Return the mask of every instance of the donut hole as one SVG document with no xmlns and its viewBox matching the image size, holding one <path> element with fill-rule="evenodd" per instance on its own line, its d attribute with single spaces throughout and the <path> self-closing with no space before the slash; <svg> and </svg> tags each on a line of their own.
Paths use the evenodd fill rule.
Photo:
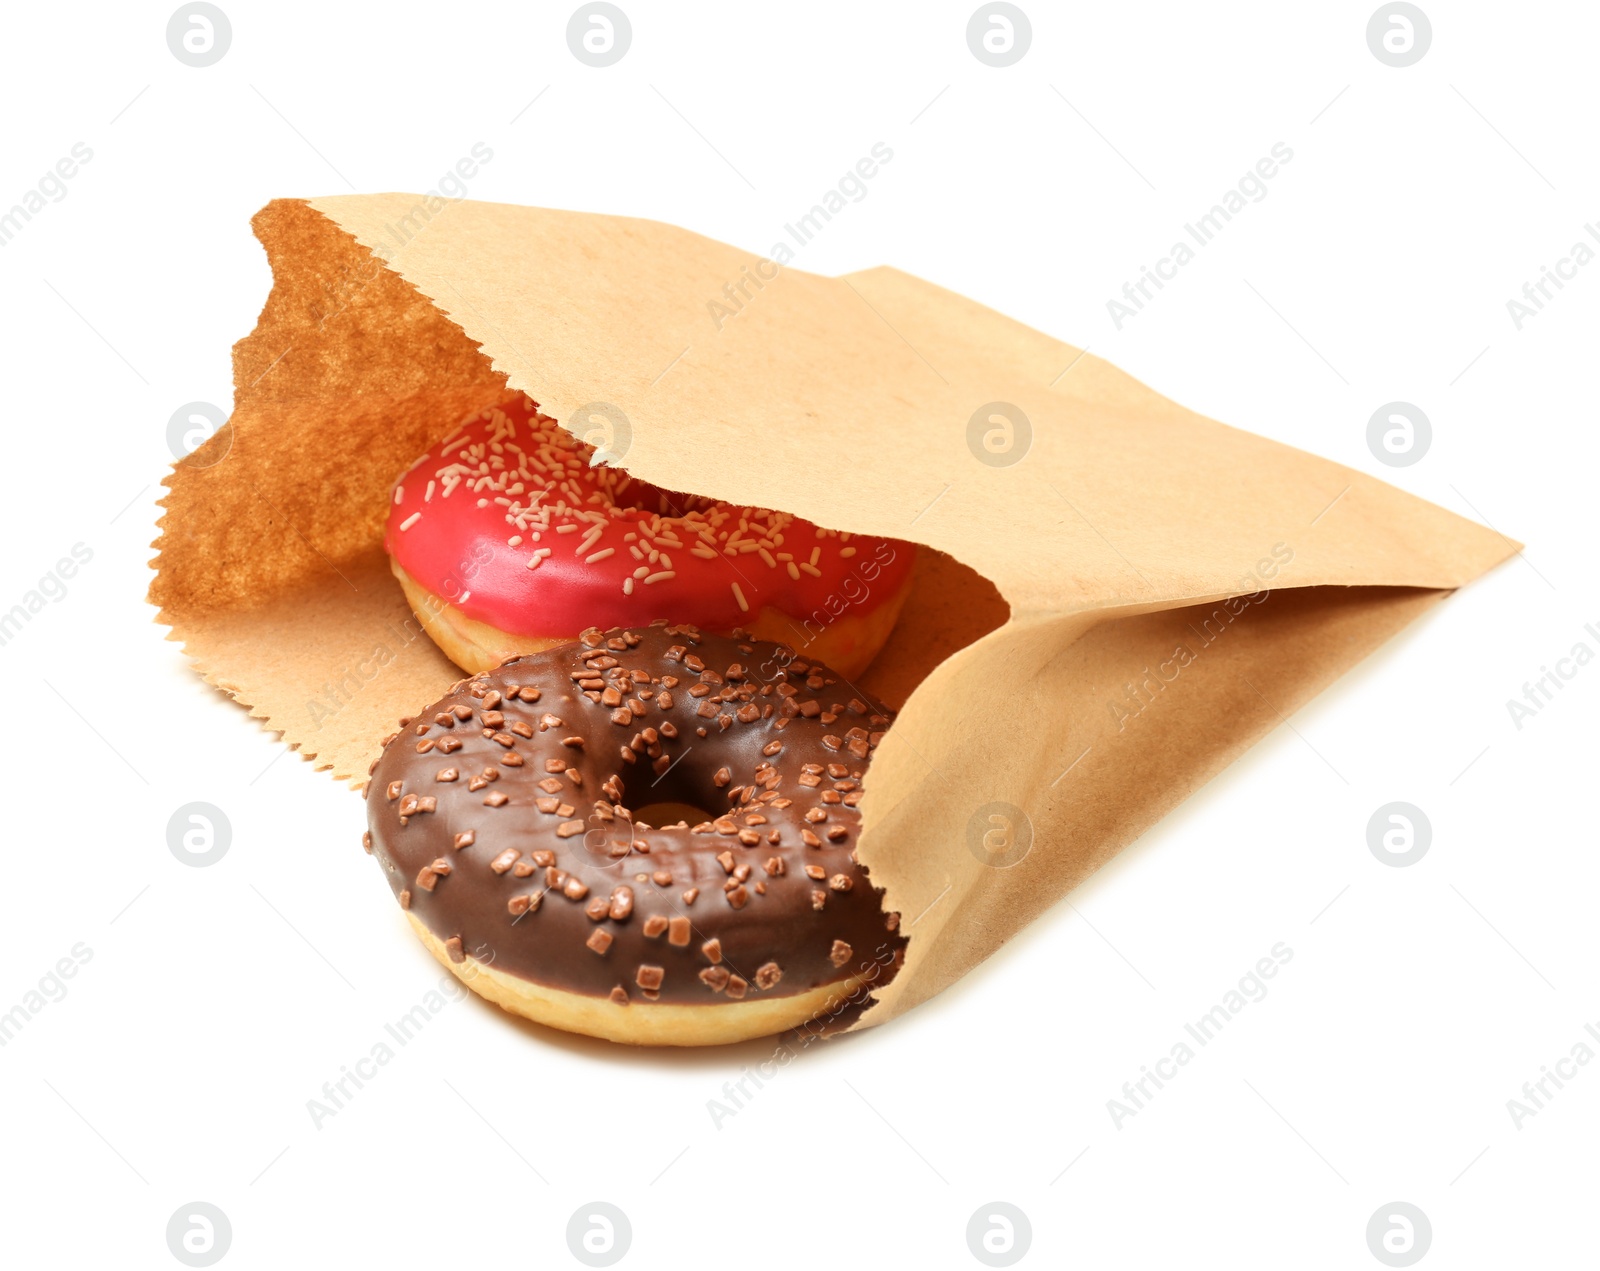
<svg viewBox="0 0 1600 1271">
<path fill-rule="evenodd" d="M 676 825 L 680 822 L 686 822 L 691 826 L 713 820 L 725 812 L 714 812 L 692 803 L 669 799 L 649 803 L 632 811 L 635 822 L 642 822 L 656 828 Z"/>
<path fill-rule="evenodd" d="M 555 444 L 565 444 L 569 437 L 573 448 L 597 480 L 589 501 L 596 507 L 612 509 L 624 513 L 632 511 L 667 518 L 682 518 L 692 513 L 703 514 L 723 505 L 709 497 L 665 489 L 636 476 L 620 466 L 607 462 L 596 464 L 596 457 L 616 442 L 609 421 L 603 429 L 590 431 L 581 437 L 572 436 L 575 428 L 556 434 Z M 537 413 L 537 406 L 528 401 L 529 408 Z M 539 414 L 538 418 L 544 420 L 549 418 Z"/>
<path fill-rule="evenodd" d="M 672 826 L 684 821 L 692 826 L 727 816 L 730 808 L 727 771 L 729 765 L 740 762 L 729 752 L 715 746 L 690 744 L 685 750 L 675 752 L 675 761 L 660 775 L 636 772 L 624 764 L 616 774 L 623 783 L 625 805 L 630 809 L 633 820 L 657 828 Z"/>
<path fill-rule="evenodd" d="M 614 476 L 613 480 L 602 480 L 597 491 L 597 506 L 607 506 L 623 512 L 634 511 L 667 518 L 681 518 L 691 513 L 704 513 L 721 506 L 717 501 L 706 497 L 668 490 L 645 481 L 620 468 L 606 466 L 603 473 Z M 580 448 L 586 459 L 593 457 Z"/>
</svg>

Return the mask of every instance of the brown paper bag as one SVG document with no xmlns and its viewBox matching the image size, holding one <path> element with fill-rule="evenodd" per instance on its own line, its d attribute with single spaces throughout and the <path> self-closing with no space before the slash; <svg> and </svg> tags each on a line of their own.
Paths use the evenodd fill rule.
<svg viewBox="0 0 1600 1271">
<path fill-rule="evenodd" d="M 152 600 L 201 673 L 337 779 L 359 779 L 396 721 L 438 696 L 459 675 L 422 632 L 388 571 L 381 543 L 389 483 L 463 415 L 515 388 L 580 435 L 596 402 L 619 410 L 632 431 L 623 466 L 657 486 L 787 511 L 829 527 L 920 544 L 915 590 L 890 644 L 859 685 L 902 710 L 873 762 L 858 853 L 910 937 L 905 965 L 859 1022 L 880 1024 L 947 987 L 1339 675 L 1441 598 L 1517 550 L 1505 537 L 1354 471 L 1192 414 L 1101 361 L 970 301 L 887 267 L 826 279 L 663 224 L 611 217 L 393 194 L 274 201 L 254 219 L 275 279 L 255 332 L 234 347 L 236 406 L 228 425 L 170 474 Z"/>
</svg>

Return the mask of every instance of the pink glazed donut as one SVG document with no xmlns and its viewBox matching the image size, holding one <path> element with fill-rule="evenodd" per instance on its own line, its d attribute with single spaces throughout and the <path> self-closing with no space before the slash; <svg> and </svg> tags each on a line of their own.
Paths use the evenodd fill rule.
<svg viewBox="0 0 1600 1271">
<path fill-rule="evenodd" d="M 590 627 L 642 626 L 660 618 L 727 635 L 736 629 L 789 646 L 851 678 L 861 673 L 886 641 L 910 589 L 915 549 L 905 542 L 823 529 L 789 514 L 665 491 L 597 461 L 595 448 L 573 438 L 519 394 L 469 418 L 420 458 L 393 486 L 385 539 L 393 571 L 430 636 L 464 671 L 480 674 L 514 657 L 569 643 Z"/>
</svg>

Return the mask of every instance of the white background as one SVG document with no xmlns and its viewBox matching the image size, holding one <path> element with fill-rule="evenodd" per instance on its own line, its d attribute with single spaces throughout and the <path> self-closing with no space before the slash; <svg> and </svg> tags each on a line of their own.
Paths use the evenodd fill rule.
<svg viewBox="0 0 1600 1271">
<path fill-rule="evenodd" d="M 175 1266 L 163 1233 L 174 1209 L 200 1199 L 222 1207 L 234 1232 L 225 1265 L 569 1265 L 567 1218 L 597 1198 L 623 1207 L 634 1230 L 627 1264 L 874 1265 L 973 1266 L 965 1226 L 979 1206 L 1004 1199 L 1032 1220 L 1026 1265 L 1364 1267 L 1368 1217 L 1397 1199 L 1421 1207 L 1434 1228 L 1426 1266 L 1592 1266 L 1600 1063 L 1585 1068 L 1519 1129 L 1506 1103 L 1600 1024 L 1592 723 L 1600 666 L 1589 666 L 1519 731 L 1504 704 L 1600 622 L 1593 555 L 1594 357 L 1600 262 L 1588 266 L 1519 332 L 1505 304 L 1600 220 L 1592 5 L 1426 5 L 1434 42 L 1414 67 L 1381 65 L 1364 38 L 1372 3 L 1051 6 L 1031 1 L 1032 48 L 1007 70 L 980 65 L 964 41 L 971 4 L 626 5 L 634 42 L 618 65 L 590 69 L 567 50 L 568 5 L 225 3 L 233 44 L 219 64 L 195 70 L 168 52 L 166 5 L 21 6 L 9 12 L 0 57 L 0 208 L 83 141 L 94 158 L 0 253 L 8 480 L 0 610 L 12 606 L 79 541 L 94 558 L 0 654 L 8 705 L 2 1012 L 80 941 L 93 957 L 0 1053 L 6 1107 L 0 1197 L 8 1265 Z M 671 220 L 761 253 L 879 140 L 895 158 L 795 263 L 828 274 L 890 262 L 1086 346 L 1194 409 L 1381 476 L 1526 542 L 1529 548 L 1387 646 L 965 981 L 891 1026 L 801 1056 L 717 1128 L 706 1103 L 772 1047 L 651 1055 L 519 1026 L 475 999 L 453 1005 L 320 1130 L 305 1106 L 440 979 L 358 845 L 363 807 L 193 675 L 143 603 L 169 416 L 183 402 L 231 402 L 229 345 L 251 328 L 270 281 L 247 220 L 271 196 L 427 189 L 479 140 L 494 149 L 471 196 Z M 1295 158 L 1155 302 L 1118 332 L 1105 304 L 1280 140 Z M 1106 1106 L 1279 940 L 1294 951 L 1270 990 L 1120 1129 Z M 1423 408 L 1435 434 L 1422 462 L 1391 470 L 1366 449 L 1367 417 L 1396 398 Z M 1434 843 L 1418 865 L 1390 868 L 1367 850 L 1367 818 L 1397 798 L 1425 809 Z M 191 869 L 167 851 L 167 818 L 192 799 L 224 809 L 234 838 L 218 865 Z"/>
</svg>

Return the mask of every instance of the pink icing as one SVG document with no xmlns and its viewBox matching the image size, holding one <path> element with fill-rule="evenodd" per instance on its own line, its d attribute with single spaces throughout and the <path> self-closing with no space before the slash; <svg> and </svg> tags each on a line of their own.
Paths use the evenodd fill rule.
<svg viewBox="0 0 1600 1271">
<path fill-rule="evenodd" d="M 797 619 L 875 607 L 897 590 L 914 565 L 914 551 L 904 542 L 826 530 L 785 513 L 743 508 L 659 490 L 616 468 L 590 465 L 595 449 L 568 436 L 524 397 L 486 409 L 424 455 L 394 484 L 384 545 L 410 577 L 469 616 L 514 635 L 571 636 L 591 626 L 642 625 L 658 618 L 725 631 L 753 620 L 763 607 L 773 605 Z"/>
</svg>

